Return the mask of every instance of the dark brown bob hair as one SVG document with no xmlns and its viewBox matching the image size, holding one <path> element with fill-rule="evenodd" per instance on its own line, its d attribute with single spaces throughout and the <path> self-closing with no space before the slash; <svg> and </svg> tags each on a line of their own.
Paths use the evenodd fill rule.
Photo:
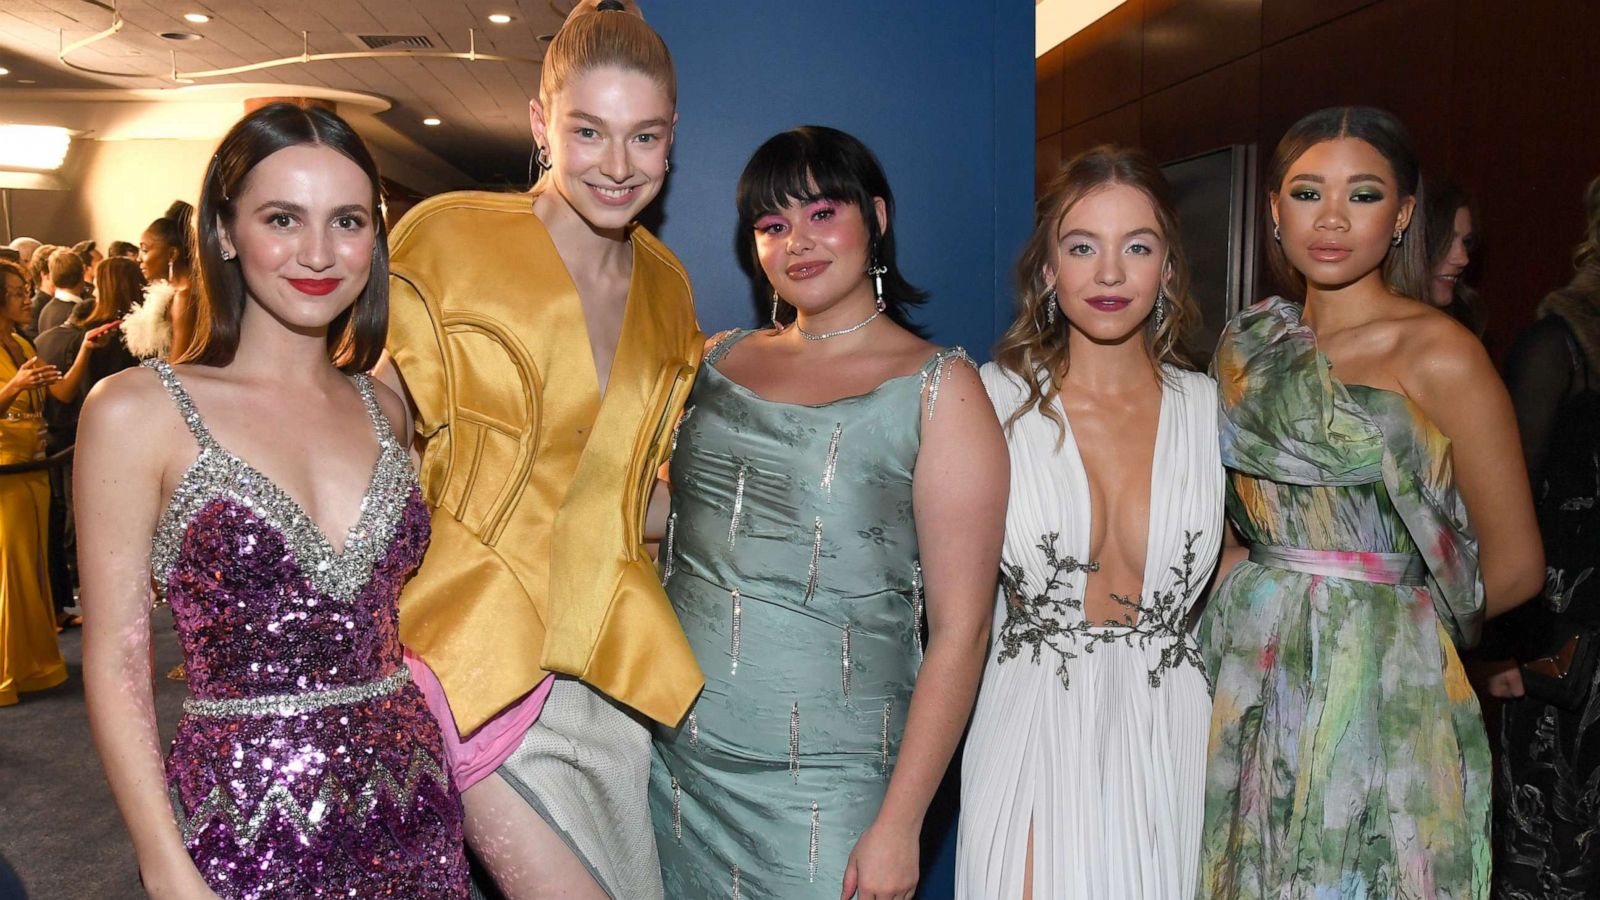
<svg viewBox="0 0 1600 900">
<path fill-rule="evenodd" d="M 196 216 L 196 319 L 193 337 L 171 362 L 221 366 L 231 363 L 237 348 L 247 293 L 238 261 L 222 258 L 221 227 L 232 222 L 237 212 L 233 203 L 253 169 L 273 153 L 292 146 L 313 145 L 327 146 L 347 157 L 367 174 L 372 184 L 372 216 L 376 233 L 368 282 L 354 304 L 329 325 L 328 349 L 331 360 L 344 372 L 368 371 L 378 362 L 387 336 L 388 266 L 387 232 L 381 205 L 381 182 L 377 166 L 359 135 L 336 113 L 320 108 L 277 101 L 247 114 L 226 133 L 206 172 Z"/>
</svg>

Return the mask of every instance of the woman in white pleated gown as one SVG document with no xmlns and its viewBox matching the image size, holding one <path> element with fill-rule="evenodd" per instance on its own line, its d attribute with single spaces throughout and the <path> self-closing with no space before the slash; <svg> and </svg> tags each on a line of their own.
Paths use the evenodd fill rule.
<svg viewBox="0 0 1600 900">
<path fill-rule="evenodd" d="M 1207 676 L 1188 626 L 1223 548 L 1224 475 L 1219 456 L 1217 388 L 1207 376 L 1181 368 L 1176 339 L 1195 316 L 1166 185 L 1152 160 L 1140 151 L 1101 146 L 1071 161 L 1040 200 L 1040 219 L 1019 264 L 1023 308 L 981 376 L 1008 434 L 1011 486 L 993 640 L 964 755 L 956 891 L 962 900 L 1192 900 L 1197 880 L 1210 704 Z"/>
</svg>

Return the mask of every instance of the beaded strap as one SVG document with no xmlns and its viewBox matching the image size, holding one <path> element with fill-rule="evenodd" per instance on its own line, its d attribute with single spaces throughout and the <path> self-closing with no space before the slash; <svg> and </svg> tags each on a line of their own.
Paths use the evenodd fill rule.
<svg viewBox="0 0 1600 900">
<path fill-rule="evenodd" d="M 921 384 L 926 394 L 926 418 L 932 420 L 939 392 L 948 371 L 949 364 L 957 360 L 964 362 L 976 371 L 977 365 L 963 347 L 958 346 L 943 349 L 935 353 L 919 372 Z"/>
<path fill-rule="evenodd" d="M 738 340 L 752 333 L 743 329 L 735 328 L 721 332 L 712 339 L 712 345 L 706 351 L 703 358 L 703 363 L 708 366 L 716 366 Z"/>
<path fill-rule="evenodd" d="M 163 359 L 154 358 L 143 361 L 142 365 L 154 371 L 178 409 L 191 433 L 204 450 L 217 449 L 219 446 L 200 416 L 192 398 L 182 384 L 171 365 Z"/>
</svg>

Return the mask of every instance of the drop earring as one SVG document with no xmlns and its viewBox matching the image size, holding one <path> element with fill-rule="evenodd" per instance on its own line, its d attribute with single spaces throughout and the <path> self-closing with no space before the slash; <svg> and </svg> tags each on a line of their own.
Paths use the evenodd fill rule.
<svg viewBox="0 0 1600 900">
<path fill-rule="evenodd" d="M 1405 230 L 1401 229 L 1396 231 L 1391 241 L 1391 246 L 1398 247 L 1402 242 Z"/>
<path fill-rule="evenodd" d="M 1163 287 L 1159 286 L 1153 310 L 1152 324 L 1154 332 L 1159 332 L 1165 324 L 1168 304 Z"/>
<path fill-rule="evenodd" d="M 876 299 L 876 310 L 880 313 L 886 311 L 886 303 L 883 293 L 882 278 L 889 270 L 874 258 L 865 273 L 874 279 L 874 291 Z"/>
<path fill-rule="evenodd" d="M 772 296 L 772 303 L 770 317 L 771 325 L 774 331 L 782 332 L 783 327 L 778 320 L 780 299 L 777 291 L 774 289 Z"/>
<path fill-rule="evenodd" d="M 1275 241 L 1281 242 L 1281 233 L 1279 224 L 1275 222 L 1273 230 L 1273 236 Z"/>
<path fill-rule="evenodd" d="M 1058 308 L 1058 294 L 1056 288 L 1052 287 L 1045 295 L 1046 313 L 1046 322 L 1048 328 L 1053 329 L 1056 323 Z"/>
</svg>

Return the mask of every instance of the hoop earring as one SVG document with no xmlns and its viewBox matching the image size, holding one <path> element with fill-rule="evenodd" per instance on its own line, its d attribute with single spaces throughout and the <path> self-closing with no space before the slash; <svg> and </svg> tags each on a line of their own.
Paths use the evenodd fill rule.
<svg viewBox="0 0 1600 900">
<path fill-rule="evenodd" d="M 1044 299 L 1046 306 L 1046 320 L 1047 328 L 1052 329 L 1056 326 L 1058 307 L 1058 293 L 1056 288 L 1052 287 L 1045 295 Z"/>
<path fill-rule="evenodd" d="M 537 166 L 543 171 L 549 171 L 551 168 L 550 152 L 548 146 L 538 146 L 534 159 Z"/>
<path fill-rule="evenodd" d="M 1404 230 L 1399 228 L 1395 233 L 1391 241 L 1391 246 L 1398 247 L 1402 242 L 1404 235 Z"/>
<path fill-rule="evenodd" d="M 1273 230 L 1273 236 L 1275 241 L 1281 242 L 1281 233 L 1279 224 L 1275 222 Z"/>
<path fill-rule="evenodd" d="M 867 275 L 873 278 L 877 312 L 881 313 L 886 310 L 886 302 L 883 295 L 882 276 L 888 273 L 888 268 L 878 263 L 875 255 L 866 271 Z"/>
<path fill-rule="evenodd" d="M 1158 286 L 1158 290 L 1152 316 L 1153 332 L 1159 332 L 1166 322 L 1168 302 L 1162 286 Z"/>
</svg>

